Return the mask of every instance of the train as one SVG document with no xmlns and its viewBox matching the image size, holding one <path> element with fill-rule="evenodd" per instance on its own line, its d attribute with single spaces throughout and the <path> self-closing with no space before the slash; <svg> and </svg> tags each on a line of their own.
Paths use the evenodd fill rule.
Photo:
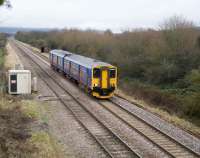
<svg viewBox="0 0 200 158">
<path fill-rule="evenodd" d="M 50 53 L 49 58 L 51 66 L 53 69 L 63 73 L 65 76 L 75 81 L 81 87 L 85 89 L 85 91 L 91 95 L 96 98 L 103 99 L 107 99 L 112 97 L 117 87 L 117 67 L 114 66 L 108 63 L 103 62 L 98 60 L 83 56 L 77 54 L 62 50 L 59 50 L 55 49 L 57 50 L 51 50 Z"/>
</svg>

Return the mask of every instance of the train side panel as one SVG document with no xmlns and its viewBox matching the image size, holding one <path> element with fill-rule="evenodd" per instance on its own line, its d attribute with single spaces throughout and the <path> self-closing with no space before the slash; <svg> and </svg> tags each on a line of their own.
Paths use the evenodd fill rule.
<svg viewBox="0 0 200 158">
<path fill-rule="evenodd" d="M 73 62 L 71 62 L 70 73 L 70 77 L 71 77 L 77 81 L 79 82 L 79 67 L 81 67 L 77 64 Z"/>
<path fill-rule="evenodd" d="M 52 54 L 52 65 L 56 67 L 57 67 L 57 58 L 58 60 L 57 56 L 58 55 Z"/>
<path fill-rule="evenodd" d="M 53 55 L 52 53 L 49 53 L 49 59 L 51 66 L 52 64 L 53 59 L 52 61 L 53 57 L 52 59 Z"/>
<path fill-rule="evenodd" d="M 88 73 L 87 71 L 88 75 L 88 83 L 87 84 L 89 89 L 92 89 L 92 69 L 88 69 Z"/>
<path fill-rule="evenodd" d="M 90 92 L 94 96 L 98 98 L 108 98 L 112 97 L 117 86 L 117 68 L 111 65 L 102 64 L 102 63 L 94 61 L 96 65 L 94 66 L 90 66 L 94 63 L 91 61 L 86 58 L 87 59 L 77 58 L 72 58 L 75 57 L 71 54 L 61 53 L 54 51 L 56 52 L 50 52 L 50 61 L 52 66 L 61 72 L 63 72 L 69 76 L 76 81 Z"/>
<path fill-rule="evenodd" d="M 68 52 L 64 52 L 60 50 L 52 50 L 54 51 L 50 51 L 50 62 L 52 66 L 63 72 L 64 70 L 64 60 L 65 56 L 71 55 L 72 54 Z"/>
<path fill-rule="evenodd" d="M 80 80 L 80 84 L 81 84 L 88 88 L 89 89 L 91 89 L 91 85 L 92 75 L 92 69 L 90 69 L 80 65 L 80 76 L 79 74 L 80 77 L 79 82 Z"/>
<path fill-rule="evenodd" d="M 71 63 L 69 60 L 64 59 L 64 67 L 63 71 L 68 75 L 70 75 L 70 71 Z"/>
<path fill-rule="evenodd" d="M 88 78 L 87 68 L 85 68 L 85 67 L 80 65 L 80 76 L 79 74 L 80 78 L 79 81 L 81 82 L 79 83 L 85 86 L 87 86 L 87 82 Z"/>
<path fill-rule="evenodd" d="M 88 88 L 89 89 L 91 89 L 92 77 L 92 69 L 90 69 L 86 67 L 71 61 L 70 60 L 69 58 L 64 58 L 64 67 L 63 69 L 64 73 L 68 75 L 82 85 Z"/>
<path fill-rule="evenodd" d="M 62 56 L 57 56 L 58 60 L 57 58 L 57 66 L 59 70 L 63 71 L 64 67 L 64 57 Z"/>
</svg>

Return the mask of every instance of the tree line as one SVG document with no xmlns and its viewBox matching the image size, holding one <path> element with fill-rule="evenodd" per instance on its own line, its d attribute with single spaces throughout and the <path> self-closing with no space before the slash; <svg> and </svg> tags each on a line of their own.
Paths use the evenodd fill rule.
<svg viewBox="0 0 200 158">
<path fill-rule="evenodd" d="M 138 29 L 125 31 L 121 33 L 113 33 L 109 30 L 104 31 L 71 29 L 65 29 L 60 31 L 56 30 L 48 32 L 19 32 L 15 35 L 17 39 L 30 44 L 39 48 L 45 46 L 51 49 L 61 49 L 102 60 L 117 66 L 119 70 L 120 86 L 135 95 L 157 105 L 162 105 L 162 108 L 167 109 L 170 113 L 172 108 L 174 112 L 180 110 L 181 113 L 188 116 L 200 118 L 200 91 L 200 29 L 191 22 L 181 17 L 174 16 L 165 21 L 157 30 L 153 29 Z"/>
<path fill-rule="evenodd" d="M 0 33 L 0 70 L 4 69 L 3 68 L 4 60 L 5 50 L 4 50 L 6 43 L 6 34 Z"/>
</svg>

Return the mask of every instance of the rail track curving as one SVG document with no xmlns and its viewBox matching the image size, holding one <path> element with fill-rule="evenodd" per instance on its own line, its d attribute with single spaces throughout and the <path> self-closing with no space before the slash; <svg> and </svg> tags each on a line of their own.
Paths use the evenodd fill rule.
<svg viewBox="0 0 200 158">
<path fill-rule="evenodd" d="M 15 46 L 34 63 L 38 67 L 34 67 L 37 74 L 48 86 L 54 93 L 56 96 L 60 101 L 67 109 L 71 111 L 71 112 L 79 123 L 82 125 L 101 147 L 107 154 L 109 157 L 116 158 L 122 158 L 120 157 L 129 158 L 135 158 L 142 157 L 137 153 L 125 142 L 115 133 L 98 119 L 94 116 L 94 114 L 87 110 L 79 100 L 78 98 L 73 95 L 68 91 L 61 86 L 45 69 L 45 68 L 40 65 L 39 63 L 32 59 L 35 57 L 27 48 L 16 43 L 15 42 Z M 69 95 L 66 99 L 65 94 Z"/>
<path fill-rule="evenodd" d="M 49 87 L 66 107 L 69 109 L 77 120 L 88 132 L 102 148 L 106 152 L 109 157 L 141 157 L 140 153 L 135 150 L 125 141 L 107 125 L 103 123 L 100 119 L 96 117 L 94 113 L 86 108 L 84 104 L 76 94 L 73 94 L 54 79 L 54 77 L 44 69 L 41 65 L 48 65 L 47 60 L 43 58 L 47 62 L 40 62 L 40 64 L 32 58 L 38 59 L 37 55 L 33 54 L 28 48 L 18 43 L 15 43 L 15 46 L 19 48 L 26 56 L 30 58 L 33 63 L 37 65 L 37 72 L 40 77 Z M 193 150 L 187 146 L 168 135 L 143 119 L 130 110 L 124 107 L 120 101 L 121 98 L 115 97 L 107 101 L 97 101 L 102 107 L 129 127 L 138 133 L 143 137 L 153 144 L 162 151 L 166 153 L 170 157 L 190 158 L 191 157 L 200 157 L 199 153 Z M 62 94 L 67 94 L 68 98 L 63 97 Z M 69 103 L 73 101 L 73 106 Z"/>
</svg>

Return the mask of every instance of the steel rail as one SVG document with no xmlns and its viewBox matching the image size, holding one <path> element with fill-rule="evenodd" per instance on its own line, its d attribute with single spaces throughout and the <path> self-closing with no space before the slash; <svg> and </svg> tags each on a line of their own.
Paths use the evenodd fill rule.
<svg viewBox="0 0 200 158">
<path fill-rule="evenodd" d="M 57 85 L 71 97 L 73 98 L 75 102 L 79 105 L 91 116 L 100 124 L 108 131 L 117 139 L 124 145 L 127 149 L 128 150 L 132 152 L 134 157 L 142 157 L 138 154 L 140 153 L 137 153 L 125 142 L 116 134 L 108 127 L 98 119 L 96 117 L 93 113 L 86 108 L 85 107 L 82 102 L 81 102 L 72 94 L 67 90 L 59 83 L 42 68 L 40 64 L 39 64 L 30 57 L 26 51 L 24 51 L 18 44 L 17 47 L 27 55 L 33 62 L 39 66 L 41 70 L 47 74 Z M 70 108 L 66 104 L 63 99 L 59 97 L 59 93 L 58 95 L 57 93 L 45 79 L 42 80 L 48 85 L 48 86 L 57 96 L 60 100 L 72 113 L 78 121 L 92 136 L 104 150 L 105 151 L 107 152 L 110 157 L 114 157 L 113 155 L 103 144 L 96 136 L 91 133 L 91 132 L 77 116 L 75 112 Z M 41 77 L 42 77 L 41 74 L 37 74 Z M 31 52 L 32 54 L 32 50 L 28 50 Z M 28 49 L 30 48 L 26 48 L 24 49 Z M 24 47 L 26 46 L 21 46 Z"/>
<path fill-rule="evenodd" d="M 145 121 L 141 118 L 136 115 L 132 112 L 126 109 L 119 104 L 118 104 L 110 99 L 110 103 L 111 102 L 115 105 L 122 109 L 124 111 L 141 121 L 158 132 L 163 135 L 169 139 L 171 139 L 169 140 L 174 142 L 172 143 L 175 143 L 179 145 L 185 149 L 189 152 L 193 154 L 198 157 L 199 157 L 199 154 L 189 148 L 173 138 L 167 134 L 163 132 L 149 123 Z M 172 157 L 174 157 L 171 153 L 158 144 L 143 133 L 137 129 L 132 125 L 115 113 L 100 102 L 98 103 L 102 105 L 102 106 L 116 117 L 126 124 L 127 125 L 132 128 L 136 131 L 141 135 L 147 139 L 152 143 L 165 152 Z M 80 101 L 69 92 L 67 92 L 70 96 L 78 102 L 78 104 L 83 104 Z M 87 111 L 91 113 L 91 112 L 86 109 L 85 110 Z M 132 104 L 132 103 L 127 100 L 125 101 L 127 101 Z M 43 57 L 45 58 L 44 55 Z M 124 99 L 123 97 L 122 99 Z"/>
<path fill-rule="evenodd" d="M 114 105 L 118 107 L 130 115 L 131 115 L 142 122 L 143 123 L 147 125 L 151 128 L 155 130 L 161 134 L 166 137 L 171 141 L 177 144 L 178 145 L 179 145 L 186 150 L 197 157 L 199 157 L 200 155 L 194 151 L 183 144 L 170 136 L 167 134 L 163 132 L 163 131 L 156 127 L 151 124 L 143 119 L 132 112 L 128 110 L 121 105 L 115 102 L 111 99 L 109 99 L 110 102 L 114 104 Z M 132 104 L 132 103 L 126 100 L 128 102 Z M 156 145 L 160 146 L 159 144 Z M 108 109 L 107 106 L 106 109 Z"/>
<path fill-rule="evenodd" d="M 141 135 L 146 139 L 152 143 L 152 144 L 156 146 L 160 149 L 162 150 L 171 157 L 175 158 L 175 156 L 174 156 L 169 152 L 163 148 L 158 144 L 156 143 L 151 139 L 143 133 L 136 128 L 130 123 L 125 120 L 125 119 L 121 117 L 117 114 L 104 105 L 102 102 L 98 102 L 99 104 L 112 114 L 120 120 L 125 124 L 135 131 Z"/>
</svg>

